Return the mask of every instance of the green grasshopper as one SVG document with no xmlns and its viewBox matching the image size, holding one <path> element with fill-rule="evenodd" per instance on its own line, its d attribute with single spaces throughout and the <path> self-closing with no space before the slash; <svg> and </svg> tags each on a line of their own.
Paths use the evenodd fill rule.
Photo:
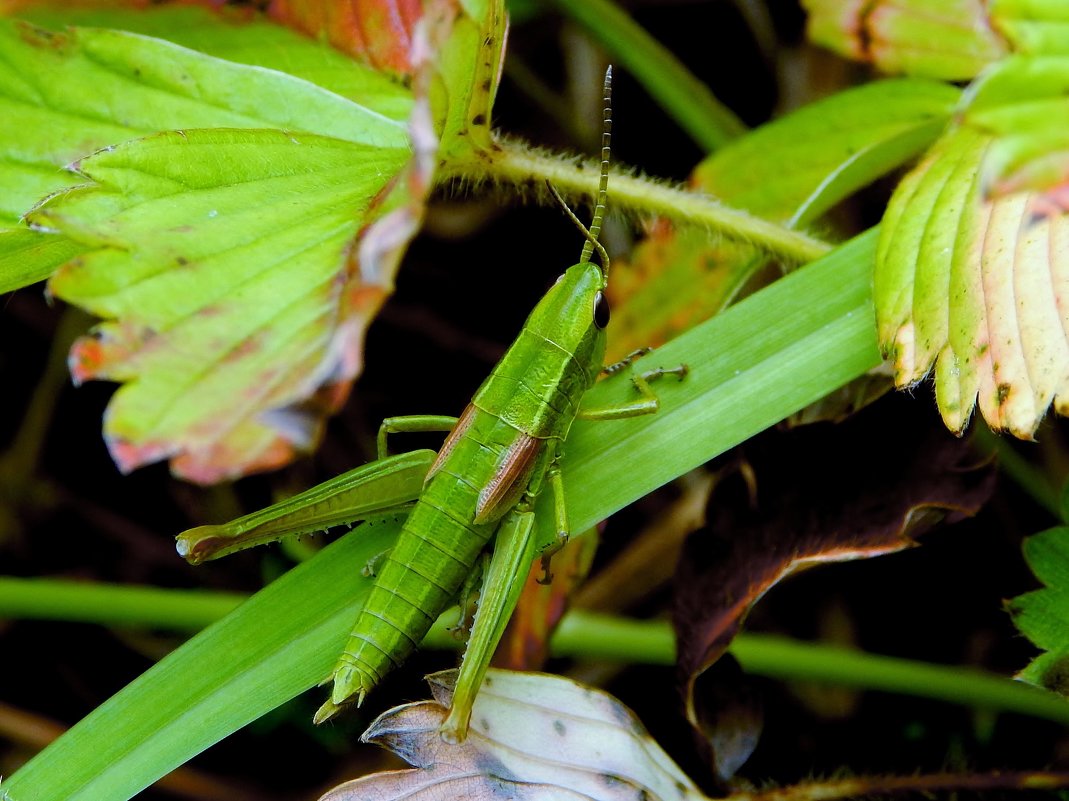
<svg viewBox="0 0 1069 801">
<path fill-rule="evenodd" d="M 626 405 L 582 410 L 579 402 L 601 373 L 616 373 L 645 351 L 637 352 L 620 363 L 602 368 L 609 312 L 605 294 L 610 259 L 598 239 L 606 202 L 611 131 L 611 67 L 606 74 L 601 178 L 591 227 L 586 229 L 551 186 L 554 196 L 587 238 L 579 262 L 566 270 L 533 310 L 516 339 L 459 417 L 421 416 L 389 418 L 383 421 L 376 440 L 379 460 L 312 489 L 283 503 L 222 526 L 204 526 L 179 535 L 179 552 L 195 562 L 272 539 L 399 511 L 415 477 L 427 474 L 394 548 L 377 565 L 375 582 L 334 670 L 332 695 L 315 716 L 318 723 L 334 715 L 345 702 L 359 705 L 389 670 L 400 665 L 418 645 L 438 616 L 455 599 L 492 535 L 497 538 L 443 736 L 456 742 L 466 737 L 471 704 L 535 554 L 532 535 L 535 500 L 547 486 L 553 495 L 559 544 L 569 537 L 559 463 L 573 419 L 611 420 L 656 412 L 660 405 L 648 382 L 667 373 L 683 378 L 687 367 L 637 373 L 631 377 L 642 398 Z M 387 436 L 395 432 L 450 431 L 436 458 L 428 450 L 387 458 Z M 381 492 L 381 503 L 348 503 L 356 487 Z M 590 260 L 596 248 L 602 265 Z"/>
</svg>

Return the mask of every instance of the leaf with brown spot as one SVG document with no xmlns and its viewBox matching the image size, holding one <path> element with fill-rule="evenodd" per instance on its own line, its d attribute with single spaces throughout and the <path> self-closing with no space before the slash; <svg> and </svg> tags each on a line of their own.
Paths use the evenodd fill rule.
<svg viewBox="0 0 1069 801">
<path fill-rule="evenodd" d="M 629 801 L 639 797 L 655 801 L 705 801 L 705 797 L 644 730 L 632 712 L 609 694 L 554 675 L 489 670 L 474 704 L 472 729 L 463 744 L 446 744 L 438 730 L 447 713 L 455 670 L 429 676 L 435 701 L 408 704 L 387 711 L 373 722 L 361 739 L 386 747 L 413 765 L 414 769 L 380 773 L 349 781 L 327 792 L 319 801 L 356 801 L 360 799 L 427 801 L 461 798 L 473 800 L 508 798 L 529 801 Z"/>
<path fill-rule="evenodd" d="M 809 39 L 846 57 L 872 64 L 885 73 L 899 73 L 950 80 L 970 79 L 1007 52 L 1008 44 L 994 27 L 986 3 L 980 0 L 804 0 L 803 5 L 808 14 L 807 31 Z"/>
<path fill-rule="evenodd" d="M 881 346 L 894 367 L 898 387 L 914 385 L 934 369 L 937 402 L 947 427 L 961 432 L 977 405 L 989 426 L 1029 440 L 1051 404 L 1061 415 L 1069 411 L 1069 307 L 1063 302 L 1069 287 L 1069 218 L 1064 209 L 1065 176 L 1051 175 L 1047 169 L 1069 145 L 1063 131 L 1065 96 L 1069 88 L 1069 59 L 1010 58 L 971 88 L 961 124 L 945 135 L 898 187 L 884 217 L 874 279 L 874 295 Z M 1050 115 L 1049 125 L 1038 121 Z"/>
</svg>

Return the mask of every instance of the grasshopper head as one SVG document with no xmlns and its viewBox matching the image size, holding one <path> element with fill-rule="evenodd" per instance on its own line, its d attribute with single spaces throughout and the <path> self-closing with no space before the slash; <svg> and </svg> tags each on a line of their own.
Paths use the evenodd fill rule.
<svg viewBox="0 0 1069 801">
<path fill-rule="evenodd" d="M 566 270 L 537 305 L 529 318 L 527 327 L 542 334 L 546 339 L 573 355 L 574 359 L 588 371 L 591 384 L 601 369 L 605 351 L 606 335 L 605 330 L 609 320 L 609 305 L 604 293 L 607 284 L 605 274 L 600 266 L 589 261 L 574 265 Z"/>
</svg>

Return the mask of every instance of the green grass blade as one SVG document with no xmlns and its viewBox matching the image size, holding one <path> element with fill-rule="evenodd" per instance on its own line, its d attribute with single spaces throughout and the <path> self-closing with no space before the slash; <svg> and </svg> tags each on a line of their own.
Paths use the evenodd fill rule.
<svg viewBox="0 0 1069 801">
<path fill-rule="evenodd" d="M 729 649 L 748 673 L 780 679 L 813 681 L 839 686 L 898 693 L 968 705 L 984 709 L 1019 713 L 1069 725 L 1069 705 L 1060 696 L 990 672 L 953 665 L 936 665 L 827 644 L 798 642 L 784 637 L 760 634 L 739 634 Z M 553 655 L 670 665 L 674 663 L 675 648 L 673 632 L 666 622 L 628 620 L 590 612 L 574 611 L 566 617 L 552 640 Z M 444 632 L 435 629 L 436 639 L 444 642 Z"/>
<path fill-rule="evenodd" d="M 579 531 L 856 377 L 878 362 L 869 283 L 876 236 L 870 231 L 672 342 L 647 359 L 666 365 L 688 362 L 692 374 L 679 385 L 669 378 L 658 389 L 664 403 L 662 413 L 650 418 L 574 425 L 565 466 L 572 529 Z M 367 559 L 387 547 L 391 527 L 384 526 L 347 536 L 267 587 L 227 617 L 197 635 L 88 716 L 6 781 L 7 801 L 107 801 L 125 799 L 213 743 L 322 680 L 331 669 L 370 582 L 358 576 Z M 590 402 L 604 405 L 629 394 L 628 381 L 617 378 L 596 387 Z"/>
</svg>

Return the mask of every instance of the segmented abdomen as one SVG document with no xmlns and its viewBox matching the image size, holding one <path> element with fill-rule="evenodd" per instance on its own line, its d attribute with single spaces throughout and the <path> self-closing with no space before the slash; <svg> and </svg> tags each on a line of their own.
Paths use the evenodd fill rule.
<svg viewBox="0 0 1069 801">
<path fill-rule="evenodd" d="M 465 439 L 454 448 L 453 457 L 434 474 L 403 527 L 395 546 L 378 570 L 375 583 L 359 616 L 335 672 L 347 667 L 355 671 L 354 682 L 344 692 L 357 694 L 358 700 L 379 682 L 385 674 L 402 663 L 419 644 L 437 617 L 455 597 L 496 526 L 496 522 L 479 524 L 472 523 L 478 493 L 469 476 L 465 477 L 449 463 L 468 461 L 481 449 L 478 443 Z"/>
</svg>

